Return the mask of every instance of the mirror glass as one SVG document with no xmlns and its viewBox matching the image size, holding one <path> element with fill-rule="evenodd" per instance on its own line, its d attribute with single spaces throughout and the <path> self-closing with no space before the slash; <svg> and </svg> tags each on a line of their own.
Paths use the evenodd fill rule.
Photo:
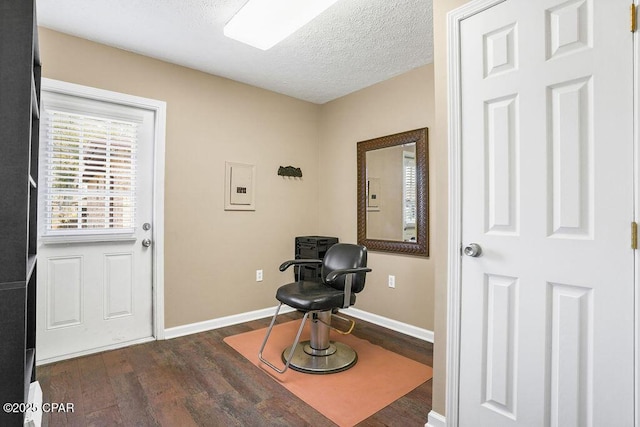
<svg viewBox="0 0 640 427">
<path fill-rule="evenodd" d="M 427 163 L 426 159 L 427 147 L 427 128 L 359 142 L 358 146 L 358 242 L 373 250 L 428 256 L 427 228 Z"/>
<path fill-rule="evenodd" d="M 366 238 L 371 239 L 376 239 L 398 241 L 416 241 L 416 204 L 415 143 L 407 144 L 373 150 L 366 152 L 367 176 L 367 199 Z"/>
</svg>

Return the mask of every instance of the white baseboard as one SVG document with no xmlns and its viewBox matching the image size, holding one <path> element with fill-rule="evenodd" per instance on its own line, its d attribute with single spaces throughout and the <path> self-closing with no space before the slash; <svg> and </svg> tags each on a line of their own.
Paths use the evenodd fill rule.
<svg viewBox="0 0 640 427">
<path fill-rule="evenodd" d="M 209 320 L 165 329 L 165 339 L 169 339 L 192 334 L 202 332 L 255 320 L 273 316 L 277 307 L 273 307 L 267 308 L 239 314 Z M 287 313 L 295 310 L 283 305 L 279 314 Z"/>
<path fill-rule="evenodd" d="M 427 423 L 424 427 L 446 427 L 446 418 L 443 416 L 433 411 L 430 411 L 428 415 L 428 419 Z"/>
<path fill-rule="evenodd" d="M 434 341 L 434 332 L 432 331 L 401 322 L 361 310 L 352 307 L 344 310 L 344 313 L 351 316 L 404 334 L 433 343 Z"/>
<path fill-rule="evenodd" d="M 170 328 L 165 329 L 165 339 L 169 339 L 224 327 L 255 320 L 273 316 L 276 306 L 244 313 Z M 420 339 L 433 343 L 434 335 L 432 331 L 417 327 L 391 319 L 354 308 L 344 309 L 344 313 L 353 317 Z M 283 305 L 280 311 L 281 314 L 294 311 L 294 309 Z"/>
</svg>

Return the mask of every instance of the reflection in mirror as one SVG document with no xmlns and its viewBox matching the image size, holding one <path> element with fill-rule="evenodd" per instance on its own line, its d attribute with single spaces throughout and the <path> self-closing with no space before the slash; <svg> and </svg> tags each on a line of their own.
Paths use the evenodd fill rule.
<svg viewBox="0 0 640 427">
<path fill-rule="evenodd" d="M 372 250 L 377 250 L 427 256 L 427 190 L 427 128 L 388 136 L 358 143 L 358 241 Z"/>
<path fill-rule="evenodd" d="M 368 239 L 375 239 L 399 241 L 416 241 L 416 192 L 415 169 L 415 143 L 405 144 L 366 152 L 367 182 L 367 204 L 366 235 Z"/>
</svg>

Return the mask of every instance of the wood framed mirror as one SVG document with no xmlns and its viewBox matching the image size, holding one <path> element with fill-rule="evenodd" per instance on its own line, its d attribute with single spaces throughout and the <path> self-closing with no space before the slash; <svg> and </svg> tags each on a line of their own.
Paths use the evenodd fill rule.
<svg viewBox="0 0 640 427">
<path fill-rule="evenodd" d="M 364 141 L 357 142 L 357 223 L 358 243 L 364 245 L 370 250 L 425 257 L 429 255 L 428 210 L 428 128 L 423 128 Z"/>
</svg>

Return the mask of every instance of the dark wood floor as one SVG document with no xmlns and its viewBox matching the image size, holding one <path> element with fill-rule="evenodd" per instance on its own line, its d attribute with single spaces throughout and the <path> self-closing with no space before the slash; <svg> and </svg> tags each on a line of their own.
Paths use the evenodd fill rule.
<svg viewBox="0 0 640 427">
<path fill-rule="evenodd" d="M 173 426 L 334 426 L 332 422 L 284 388 L 222 341 L 227 336 L 268 326 L 269 318 L 246 323 L 184 337 L 138 345 L 38 367 L 37 376 L 43 390 L 44 402 L 74 403 L 74 413 L 44 414 L 42 426 Z M 424 426 L 431 407 L 431 380 L 411 392 L 362 422 L 359 426 Z M 359 320 L 353 334 L 402 355 L 432 366 L 432 344 Z M 279 323 L 300 317 L 298 312 L 279 316 Z"/>
</svg>

